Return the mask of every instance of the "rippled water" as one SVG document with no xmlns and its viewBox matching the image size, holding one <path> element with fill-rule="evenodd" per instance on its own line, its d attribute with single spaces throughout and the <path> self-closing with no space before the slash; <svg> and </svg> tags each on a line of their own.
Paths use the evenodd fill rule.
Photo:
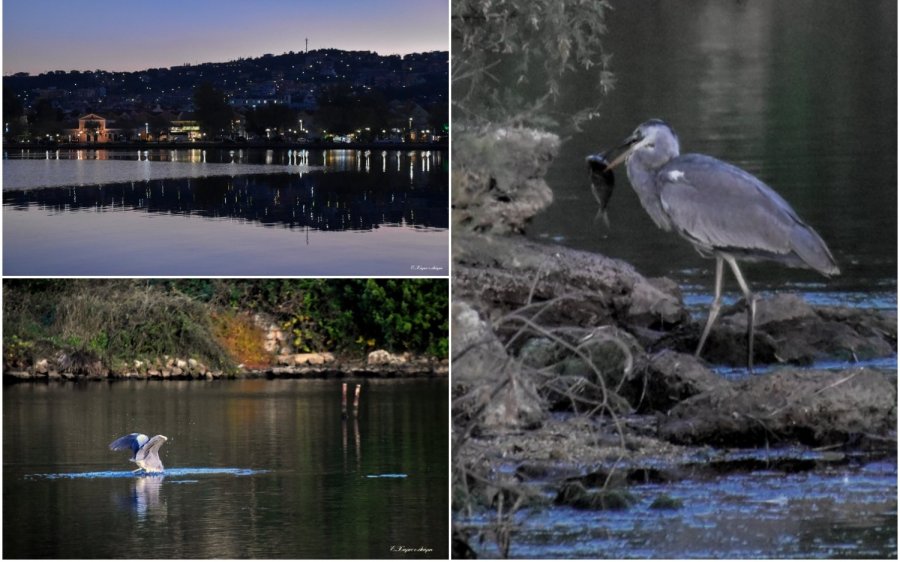
<svg viewBox="0 0 900 562">
<path fill-rule="evenodd" d="M 7 153 L 4 162 L 4 219 L 4 272 L 18 275 L 446 275 L 448 260 L 448 190 L 445 154 L 438 151 L 222 151 L 160 150 L 143 152 L 77 151 Z"/>
<path fill-rule="evenodd" d="M 510 556 L 516 558 L 614 559 L 621 558 L 746 558 L 897 558 L 897 459 L 874 461 L 851 459 L 845 463 L 809 471 L 792 473 L 762 469 L 743 471 L 715 478 L 701 477 L 671 483 L 630 486 L 629 491 L 636 497 L 635 505 L 623 510 L 592 511 L 560 506 L 521 511 L 515 520 L 519 525 L 511 540 Z M 781 456 L 779 450 L 742 452 L 741 458 L 761 461 Z M 463 525 L 489 525 L 496 514 L 485 512 L 470 519 L 456 518 Z M 682 502 L 676 509 L 655 509 L 650 506 L 661 495 Z M 482 557 L 499 556 L 495 543 L 488 539 L 475 548 Z M 821 455 L 809 452 L 804 456 L 813 460 Z M 804 454 L 792 451 L 789 458 Z"/>
</svg>

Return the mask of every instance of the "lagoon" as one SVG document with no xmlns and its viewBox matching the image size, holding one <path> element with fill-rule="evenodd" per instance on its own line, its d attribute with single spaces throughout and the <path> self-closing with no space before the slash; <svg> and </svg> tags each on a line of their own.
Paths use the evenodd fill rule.
<svg viewBox="0 0 900 562">
<path fill-rule="evenodd" d="M 420 549 L 416 557 L 445 559 L 448 555 L 447 379 L 361 380 L 362 400 L 358 419 L 341 420 L 339 380 L 255 380 L 227 381 L 134 381 L 106 383 L 16 384 L 3 389 L 4 558 L 393 558 L 396 547 Z M 127 452 L 106 449 L 114 438 L 133 431 L 166 435 L 169 439 L 159 453 L 167 469 L 162 476 L 131 476 Z M 406 477 L 369 477 L 402 474 Z"/>
<path fill-rule="evenodd" d="M 4 272 L 8 275 L 316 275 L 413 275 L 440 276 L 448 274 L 448 184 L 446 154 L 440 151 L 286 150 L 176 150 L 146 151 L 11 151 L 4 154 Z"/>
</svg>

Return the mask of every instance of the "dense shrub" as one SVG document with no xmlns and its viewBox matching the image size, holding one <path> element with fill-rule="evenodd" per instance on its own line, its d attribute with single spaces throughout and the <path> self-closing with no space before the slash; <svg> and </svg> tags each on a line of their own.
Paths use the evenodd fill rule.
<svg viewBox="0 0 900 562">
<path fill-rule="evenodd" d="M 448 350 L 448 288 L 446 280 L 424 279 L 270 279 L 86 280 L 58 279 L 54 280 L 8 280 L 4 282 L 4 361 L 7 366 L 29 365 L 36 358 L 60 351 L 112 366 L 137 359 L 171 356 L 196 358 L 215 368 L 229 369 L 237 362 L 262 367 L 267 361 L 247 313 L 266 313 L 292 334 L 295 346 L 302 351 L 337 351 L 346 354 L 361 354 L 377 347 L 446 357 Z"/>
</svg>

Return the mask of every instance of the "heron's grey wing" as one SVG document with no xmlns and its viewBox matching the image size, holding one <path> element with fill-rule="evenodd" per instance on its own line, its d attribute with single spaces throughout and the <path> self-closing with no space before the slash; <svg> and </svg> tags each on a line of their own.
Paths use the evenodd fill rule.
<svg viewBox="0 0 900 562">
<path fill-rule="evenodd" d="M 146 435 L 139 433 L 133 433 L 120 437 L 109 444 L 109 450 L 123 450 L 130 449 L 136 455 L 138 451 L 149 439 Z"/>
<path fill-rule="evenodd" d="M 143 446 L 142 446 L 135 456 L 135 461 L 142 461 L 145 469 L 152 470 L 162 471 L 164 467 L 158 455 L 158 450 L 167 440 L 166 436 L 157 435 L 149 439 L 150 440 Z"/>
<path fill-rule="evenodd" d="M 657 179 L 660 183 L 660 201 L 664 210 L 680 233 L 705 251 L 722 250 L 750 257 L 763 257 L 779 260 L 791 265 L 806 264 L 826 274 L 835 273 L 837 269 L 829 251 L 819 236 L 801 220 L 787 202 L 760 180 L 739 168 L 713 158 L 701 155 L 685 155 L 674 159 L 659 170 Z"/>
</svg>

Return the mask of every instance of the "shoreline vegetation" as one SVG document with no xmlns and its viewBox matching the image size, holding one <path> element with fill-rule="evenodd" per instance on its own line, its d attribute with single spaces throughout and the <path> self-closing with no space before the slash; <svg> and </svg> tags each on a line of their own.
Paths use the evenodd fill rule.
<svg viewBox="0 0 900 562">
<path fill-rule="evenodd" d="M 233 280 L 209 279 L 83 280 L 78 279 L 26 279 L 4 281 L 4 322 L 3 361 L 4 383 L 25 381 L 202 380 L 253 378 L 426 377 L 448 376 L 447 281 L 440 279 L 272 279 Z"/>
</svg>

